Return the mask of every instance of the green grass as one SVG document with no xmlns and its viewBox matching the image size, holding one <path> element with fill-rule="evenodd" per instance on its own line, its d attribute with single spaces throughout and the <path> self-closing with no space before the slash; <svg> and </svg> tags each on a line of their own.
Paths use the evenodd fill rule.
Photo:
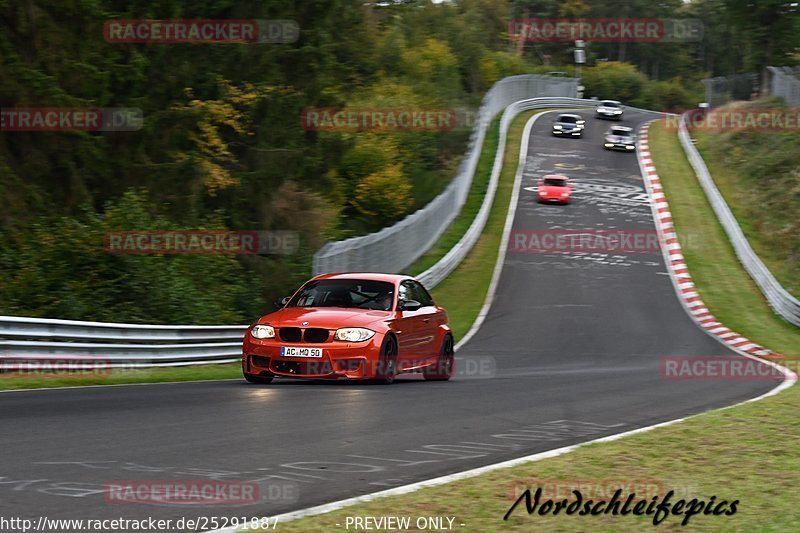
<svg viewBox="0 0 800 533">
<path fill-rule="evenodd" d="M 127 384 L 136 383 L 149 383 L 208 380 L 242 378 L 241 367 L 240 363 L 225 363 L 210 365 L 200 365 L 181 367 L 139 369 L 114 369 L 102 370 L 95 372 L 87 371 L 76 374 L 67 374 L 63 373 L 42 375 L 7 373 L 0 373 L 0 390 L 43 388 L 75 386 Z"/>
<path fill-rule="evenodd" d="M 795 386 L 774 397 L 728 409 L 707 412 L 679 423 L 609 443 L 586 445 L 564 456 L 521 465 L 405 495 L 383 498 L 334 512 L 280 524 L 283 531 L 334 531 L 349 516 L 450 516 L 471 531 L 638 531 L 652 528 L 652 517 L 620 516 L 528 516 L 522 504 L 506 522 L 502 518 L 512 504 L 510 490 L 516 481 L 536 486 L 532 480 L 591 481 L 652 482 L 692 499 L 740 500 L 735 516 L 692 516 L 686 528 L 680 526 L 681 518 L 670 516 L 658 527 L 658 531 L 787 531 L 800 529 L 800 510 L 793 496 L 800 484 L 800 457 L 794 452 L 800 437 L 800 417 L 796 416 L 800 397 L 800 387 Z M 702 296 L 713 313 L 741 333 L 787 356 L 800 357 L 800 340 L 797 329 L 788 329 L 763 301 L 757 288 L 741 269 L 682 152 L 674 132 L 666 132 L 656 123 L 650 130 L 650 148 L 670 205 L 675 226 L 685 250 L 686 261 Z M 440 299 L 461 298 L 456 286 L 442 285 Z M 448 282 L 460 274 L 479 275 L 465 262 Z M 492 262 L 496 252 L 482 259 L 484 267 Z M 520 143 L 517 136 L 508 146 L 509 152 Z"/>
<path fill-rule="evenodd" d="M 697 147 L 706 163 L 717 187 L 722 194 L 755 252 L 784 287 L 795 296 L 800 294 L 800 169 L 800 130 L 788 129 L 784 131 L 728 131 L 720 132 L 699 130 L 691 132 L 697 140 Z M 776 109 L 776 104 L 764 100 L 751 103 L 737 103 L 727 107 L 739 109 L 755 108 L 761 110 L 765 108 Z"/>
</svg>

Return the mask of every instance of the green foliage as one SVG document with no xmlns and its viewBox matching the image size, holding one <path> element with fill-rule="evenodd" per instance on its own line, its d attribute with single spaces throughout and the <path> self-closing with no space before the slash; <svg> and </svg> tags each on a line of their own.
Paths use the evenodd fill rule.
<svg viewBox="0 0 800 533">
<path fill-rule="evenodd" d="M 204 324 L 225 323 L 241 323 L 258 314 L 256 305 L 238 306 L 239 302 L 254 296 L 242 265 L 231 255 L 190 255 L 170 254 L 146 255 L 110 253 L 104 249 L 104 236 L 112 230 L 180 230 L 150 201 L 145 191 L 128 191 L 117 202 L 106 205 L 103 216 L 88 210 L 81 216 L 41 219 L 27 227 L 0 236 L 0 289 L 5 313 L 107 321 L 158 322 L 182 323 L 190 317 L 193 322 Z M 211 214 L 200 229 L 224 229 L 218 216 Z"/>
</svg>

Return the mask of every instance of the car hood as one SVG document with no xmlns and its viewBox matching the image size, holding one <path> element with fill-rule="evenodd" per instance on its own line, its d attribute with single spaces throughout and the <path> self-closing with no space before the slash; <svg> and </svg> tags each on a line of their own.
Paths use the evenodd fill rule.
<svg viewBox="0 0 800 533">
<path fill-rule="evenodd" d="M 377 322 L 386 321 L 394 316 L 394 312 L 374 310 L 327 307 L 321 308 L 287 307 L 263 317 L 257 322 L 278 327 L 315 327 L 329 329 L 336 329 L 342 327 L 366 327 Z M 303 326 L 302 322 L 309 322 Z"/>
</svg>

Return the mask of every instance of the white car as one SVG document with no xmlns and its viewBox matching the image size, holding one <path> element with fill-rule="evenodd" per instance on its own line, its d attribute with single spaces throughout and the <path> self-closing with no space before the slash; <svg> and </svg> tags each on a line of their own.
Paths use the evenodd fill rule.
<svg viewBox="0 0 800 533">
<path fill-rule="evenodd" d="M 632 128 L 623 126 L 612 126 L 606 133 L 604 137 L 604 148 L 614 150 L 635 151 L 636 145 L 636 137 Z"/>
<path fill-rule="evenodd" d="M 616 120 L 621 120 L 623 116 L 623 112 L 624 108 L 619 101 L 607 100 L 602 100 L 596 109 L 596 118 L 604 118 Z"/>
</svg>

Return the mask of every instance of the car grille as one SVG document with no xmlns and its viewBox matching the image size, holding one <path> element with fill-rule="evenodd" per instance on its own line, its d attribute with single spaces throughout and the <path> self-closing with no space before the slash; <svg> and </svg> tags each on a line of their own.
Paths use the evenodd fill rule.
<svg viewBox="0 0 800 533">
<path fill-rule="evenodd" d="M 308 328 L 304 330 L 296 327 L 285 327 L 283 328 L 279 328 L 279 337 L 285 342 L 297 343 L 302 341 L 308 343 L 323 343 L 329 340 L 330 332 L 328 329 L 320 328 Z"/>
<path fill-rule="evenodd" d="M 285 328 L 279 328 L 279 335 L 281 339 L 286 342 L 300 342 L 302 335 L 302 329 L 295 327 L 287 327 Z"/>
<path fill-rule="evenodd" d="M 321 343 L 327 341 L 330 334 L 329 330 L 320 328 L 309 328 L 304 331 L 303 338 L 305 342 L 314 343 Z"/>
</svg>

